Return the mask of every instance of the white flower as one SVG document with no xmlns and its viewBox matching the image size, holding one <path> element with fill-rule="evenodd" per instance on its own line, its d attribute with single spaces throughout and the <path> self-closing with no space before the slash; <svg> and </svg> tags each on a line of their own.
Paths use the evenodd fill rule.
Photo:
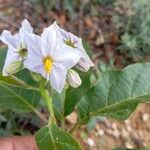
<svg viewBox="0 0 150 150">
<path fill-rule="evenodd" d="M 75 88 L 79 87 L 82 83 L 82 82 L 79 75 L 75 70 L 71 69 L 68 71 L 67 78 L 67 82 L 74 88 Z"/>
<path fill-rule="evenodd" d="M 25 40 L 27 44 L 28 53 L 27 58 L 24 63 L 25 67 L 34 72 L 40 74 L 49 81 L 51 85 L 56 91 L 60 93 L 63 89 L 65 85 L 66 79 L 66 75 L 69 69 L 76 65 L 79 60 L 81 57 L 79 52 L 74 50 L 73 48 L 59 42 L 58 38 L 54 25 L 51 25 L 51 26 L 45 29 L 40 37 L 34 34 L 32 34 L 26 33 Z"/>
<path fill-rule="evenodd" d="M 90 68 L 90 67 L 94 66 L 94 64 L 90 59 L 85 50 L 82 43 L 82 39 L 77 37 L 77 36 L 69 32 L 67 32 L 59 27 L 55 21 L 54 24 L 54 25 L 58 33 L 59 38 L 61 41 L 62 42 L 78 51 L 82 53 L 81 59 L 80 60 L 77 65 L 77 68 L 81 70 L 81 71 L 85 71 L 85 72 L 89 70 Z"/>
<path fill-rule="evenodd" d="M 25 43 L 24 42 L 24 32 L 28 32 L 32 33 L 33 31 L 33 29 L 28 21 L 25 18 L 22 23 L 22 27 L 20 28 L 19 33 L 17 33 L 14 35 L 11 34 L 10 31 L 4 30 L 1 35 L 0 38 L 1 41 L 7 45 L 8 45 L 8 49 L 6 58 L 5 63 L 3 69 L 3 75 L 6 76 L 7 76 L 12 73 L 10 70 L 6 68 L 11 68 L 11 63 L 13 67 L 15 65 L 13 64 L 19 61 L 22 61 L 24 58 L 27 52 Z M 15 70 L 13 70 L 13 74 L 14 72 L 15 74 Z"/>
</svg>

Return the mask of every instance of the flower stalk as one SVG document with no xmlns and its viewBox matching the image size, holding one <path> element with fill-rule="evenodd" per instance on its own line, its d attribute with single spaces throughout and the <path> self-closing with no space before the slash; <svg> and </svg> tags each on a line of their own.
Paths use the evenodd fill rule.
<svg viewBox="0 0 150 150">
<path fill-rule="evenodd" d="M 56 119 L 54 113 L 52 99 L 52 94 L 49 94 L 48 90 L 47 90 L 43 88 L 42 90 L 41 88 L 41 94 L 46 103 L 50 116 L 48 121 L 49 125 L 54 124 L 56 124 Z"/>
</svg>

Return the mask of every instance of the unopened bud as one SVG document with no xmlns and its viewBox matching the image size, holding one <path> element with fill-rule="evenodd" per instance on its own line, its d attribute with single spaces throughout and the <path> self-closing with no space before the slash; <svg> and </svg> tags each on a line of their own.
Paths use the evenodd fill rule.
<svg viewBox="0 0 150 150">
<path fill-rule="evenodd" d="M 66 81 L 64 89 L 66 89 L 66 91 L 69 87 L 69 85 Z"/>
<path fill-rule="evenodd" d="M 42 77 L 41 75 L 37 73 L 31 72 L 31 77 L 32 75 L 33 80 L 38 81 L 39 81 L 43 78 Z"/>
<path fill-rule="evenodd" d="M 68 72 L 67 77 L 67 81 L 70 85 L 71 86 L 74 88 L 75 88 L 79 87 L 82 83 L 82 82 L 78 73 L 74 70 L 70 69 Z"/>
<path fill-rule="evenodd" d="M 9 75 L 14 74 L 20 71 L 21 69 L 22 71 L 23 66 L 23 62 L 21 61 L 16 61 L 12 63 L 8 66 L 8 67 L 4 69 L 3 74 L 5 75 Z"/>
<path fill-rule="evenodd" d="M 76 66 L 80 71 L 87 72 L 90 68 L 91 65 L 84 59 L 82 57 Z"/>
</svg>

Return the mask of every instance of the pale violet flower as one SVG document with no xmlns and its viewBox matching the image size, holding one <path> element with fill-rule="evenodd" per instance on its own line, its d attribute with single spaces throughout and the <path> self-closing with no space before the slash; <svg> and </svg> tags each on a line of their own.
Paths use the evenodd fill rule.
<svg viewBox="0 0 150 150">
<path fill-rule="evenodd" d="M 25 19 L 24 21 L 23 19 L 22 25 L 19 31 L 19 33 L 17 33 L 14 35 L 12 35 L 10 31 L 4 30 L 1 35 L 0 38 L 0 40 L 8 46 L 8 49 L 6 58 L 5 63 L 3 69 L 3 75 L 5 76 L 9 76 L 7 75 L 15 73 L 24 65 L 21 62 L 24 58 L 26 55 L 27 51 L 26 46 L 24 42 L 24 32 L 28 32 L 32 33 L 33 31 L 33 29 L 28 21 Z"/>
<path fill-rule="evenodd" d="M 54 24 L 54 25 L 56 29 L 57 33 L 58 37 L 59 35 L 59 40 L 65 44 L 71 47 L 75 50 L 81 52 L 82 55 L 81 58 L 76 66 L 76 67 L 82 71 L 83 71 L 87 72 L 90 68 L 90 67 L 94 66 L 94 64 L 89 57 L 86 52 L 84 48 L 82 43 L 82 39 L 77 37 L 77 36 L 69 32 L 67 32 L 59 27 L 55 21 Z"/>
<path fill-rule="evenodd" d="M 74 49 L 60 42 L 59 42 L 56 30 L 55 29 L 54 25 L 52 25 L 47 28 L 45 28 L 40 38 L 38 35 L 26 33 L 25 37 L 25 41 L 27 45 L 28 53 L 27 57 L 24 63 L 25 67 L 31 71 L 40 74 L 49 81 L 51 85 L 56 91 L 60 93 L 63 89 L 65 85 L 66 81 L 66 76 L 69 69 L 76 65 L 81 57 L 81 53 L 77 51 L 74 51 Z"/>
<path fill-rule="evenodd" d="M 75 70 L 71 69 L 70 69 L 67 74 L 67 80 L 68 84 L 74 88 L 75 88 L 79 87 L 82 83 L 82 82 L 79 75 Z"/>
</svg>

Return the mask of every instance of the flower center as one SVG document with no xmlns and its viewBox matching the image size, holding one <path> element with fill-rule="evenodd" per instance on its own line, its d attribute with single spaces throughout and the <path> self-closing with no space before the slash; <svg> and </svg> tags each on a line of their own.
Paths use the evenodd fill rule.
<svg viewBox="0 0 150 150">
<path fill-rule="evenodd" d="M 72 39 L 68 39 L 64 41 L 66 45 L 70 46 L 74 48 L 76 48 L 74 44 L 71 40 Z"/>
<path fill-rule="evenodd" d="M 27 56 L 27 46 L 26 48 L 25 44 L 21 43 L 20 44 L 17 50 L 19 50 L 17 52 L 22 59 L 23 61 Z"/>
<path fill-rule="evenodd" d="M 50 73 L 52 69 L 53 61 L 51 57 L 46 57 L 44 60 L 44 68 L 46 72 L 46 73 Z"/>
<path fill-rule="evenodd" d="M 25 58 L 27 55 L 27 49 L 25 48 L 23 48 L 18 51 L 20 52 L 18 52 L 21 58 Z"/>
</svg>

